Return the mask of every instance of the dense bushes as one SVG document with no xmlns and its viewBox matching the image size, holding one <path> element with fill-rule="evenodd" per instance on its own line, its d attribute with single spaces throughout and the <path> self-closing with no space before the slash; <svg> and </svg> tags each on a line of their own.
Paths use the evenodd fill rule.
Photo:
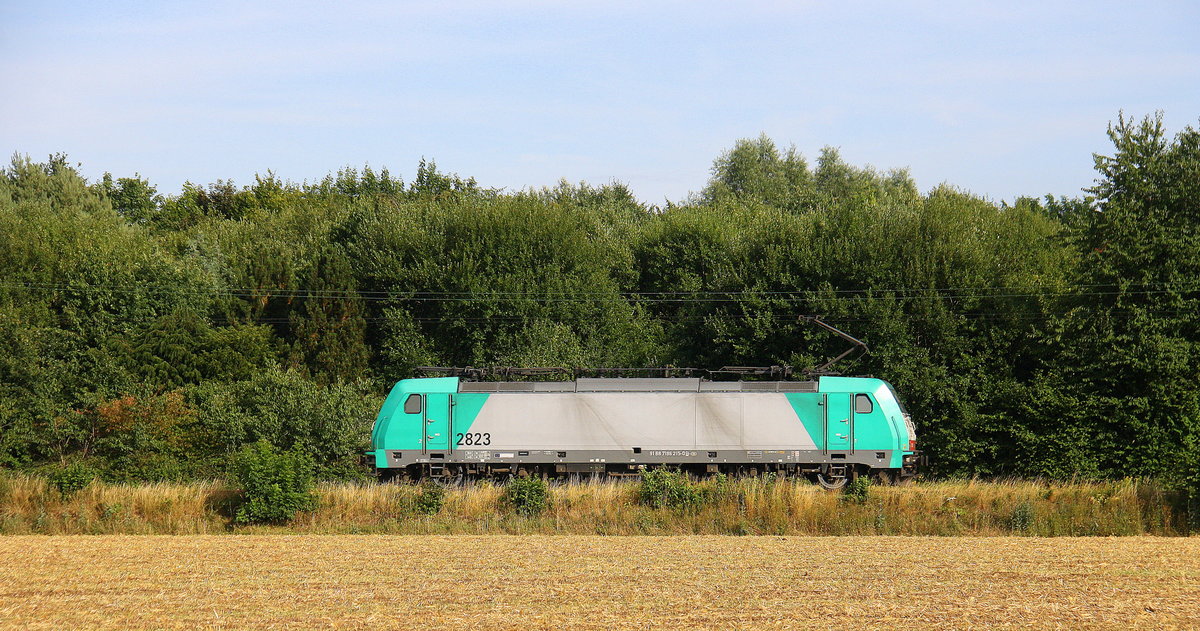
<svg viewBox="0 0 1200 631">
<path fill-rule="evenodd" d="M 419 492 L 415 498 L 413 506 L 414 510 L 417 514 L 429 516 L 435 515 L 440 512 L 445 502 L 446 490 L 444 486 L 431 479 L 427 479 L 419 486 Z"/>
<path fill-rule="evenodd" d="M 52 473 L 49 477 L 50 484 L 57 490 L 63 499 L 68 498 L 86 487 L 97 478 L 95 471 L 80 463 L 73 463 Z"/>
<path fill-rule="evenodd" d="M 846 484 L 843 493 L 843 500 L 860 504 L 866 503 L 870 496 L 870 492 L 871 482 L 869 478 L 860 476 Z"/>
<path fill-rule="evenodd" d="M 235 514 L 234 523 L 283 523 L 292 520 L 298 511 L 313 510 L 316 506 L 316 499 L 312 492 L 313 486 L 313 465 L 311 459 L 301 452 L 281 452 L 264 440 L 243 447 L 236 457 L 232 469 L 233 482 L 240 488 L 242 493 Z"/>
<path fill-rule="evenodd" d="M 642 504 L 655 508 L 689 509 L 699 506 L 705 497 L 695 483 L 686 474 L 679 471 L 665 468 L 654 468 L 643 474 L 638 491 L 638 499 Z"/>
<path fill-rule="evenodd" d="M 194 406 L 198 433 L 210 441 L 208 449 L 216 457 L 236 451 L 243 444 L 263 440 L 282 449 L 301 451 L 312 456 L 316 474 L 323 479 L 358 479 L 366 475 L 360 464 L 363 452 L 370 448 L 370 428 L 385 393 L 374 391 L 368 383 L 339 383 L 323 386 L 304 378 L 297 372 L 271 368 L 249 380 L 201 385 L 187 391 L 189 403 Z"/>
<path fill-rule="evenodd" d="M 1190 464 L 1188 468 L 1188 475 L 1183 478 L 1181 493 L 1185 502 L 1185 509 L 1188 516 L 1189 524 L 1193 531 L 1200 532 L 1200 454 Z"/>
<path fill-rule="evenodd" d="M 511 479 L 505 490 L 504 501 L 519 514 L 526 516 L 537 516 L 549 508 L 551 501 L 549 490 L 546 482 L 542 477 L 532 476 L 530 477 L 518 477 Z"/>
<path fill-rule="evenodd" d="M 256 440 L 311 454 L 320 479 L 358 479 L 371 420 L 390 384 L 422 365 L 692 366 L 818 364 L 841 351 L 843 343 L 797 317 L 820 314 L 869 342 L 873 353 L 840 369 L 891 380 L 911 412 L 933 471 L 938 474 L 1181 478 L 1200 449 L 1200 293 L 1199 197 L 1200 133 L 1190 128 L 1168 139 L 1159 119 L 1120 120 L 1112 127 L 1113 155 L 1097 157 L 1098 181 L 1089 198 L 995 203 L 945 185 L 922 194 L 906 173 L 854 168 L 829 149 L 812 164 L 763 138 L 741 141 L 715 161 L 712 181 L 692 199 L 662 208 L 641 204 L 622 186 L 571 186 L 515 193 L 493 192 L 422 162 L 411 184 L 386 172 L 346 169 L 308 186 L 266 176 L 243 188 L 224 181 L 162 195 L 139 177 L 85 181 L 60 155 L 40 164 L 19 156 L 0 175 L 0 382 L 0 468 L 46 470 L 80 460 L 108 481 L 177 480 L 221 475 L 229 456 Z"/>
</svg>

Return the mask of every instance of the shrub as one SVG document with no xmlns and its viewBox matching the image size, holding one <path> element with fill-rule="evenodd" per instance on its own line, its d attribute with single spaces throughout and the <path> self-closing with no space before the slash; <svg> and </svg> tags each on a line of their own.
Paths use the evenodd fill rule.
<svg viewBox="0 0 1200 631">
<path fill-rule="evenodd" d="M 267 441 L 259 441 L 244 447 L 235 458 L 233 472 L 235 481 L 242 491 L 241 501 L 234 518 L 235 523 L 282 523 L 292 520 L 298 511 L 311 510 L 316 507 L 316 497 L 312 494 L 313 478 L 313 462 L 306 455 L 294 452 L 279 452 Z"/>
<path fill-rule="evenodd" d="M 1034 520 L 1034 513 L 1032 503 L 1025 501 L 1015 507 L 1010 518 L 1010 527 L 1015 532 L 1027 533 L 1032 527 Z"/>
<path fill-rule="evenodd" d="M 96 472 L 85 465 L 75 462 L 51 474 L 50 479 L 50 484 L 59 491 L 61 498 L 66 499 L 88 486 L 96 477 Z"/>
<path fill-rule="evenodd" d="M 268 369 L 245 381 L 230 382 L 208 381 L 187 389 L 187 403 L 195 412 L 196 434 L 211 437 L 211 446 L 204 444 L 199 454 L 219 459 L 223 453 L 263 439 L 283 449 L 302 451 L 313 455 L 315 478 L 323 480 L 361 480 L 369 477 L 374 469 L 362 465 L 361 454 L 370 448 L 370 426 L 382 402 L 364 383 L 336 383 L 324 386 L 314 383 L 295 371 Z"/>
<path fill-rule="evenodd" d="M 711 476 L 706 480 L 706 484 L 702 490 L 704 502 L 710 504 L 717 504 L 736 494 L 736 490 L 735 486 L 727 475 L 723 473 L 718 473 Z"/>
<path fill-rule="evenodd" d="M 416 498 L 414 509 L 418 514 L 433 516 L 438 513 L 444 504 L 446 491 L 444 487 L 436 482 L 428 478 L 420 485 L 420 491 Z"/>
<path fill-rule="evenodd" d="M 1183 497 L 1186 498 L 1186 512 L 1188 520 L 1188 526 L 1191 532 L 1195 532 L 1200 531 L 1200 465 L 1195 467 L 1191 476 L 1186 479 Z"/>
<path fill-rule="evenodd" d="M 511 480 L 505 492 L 505 501 L 518 513 L 525 516 L 535 516 L 545 511 L 550 506 L 550 499 L 548 487 L 544 479 L 540 477 L 530 476 L 532 477 L 518 477 Z"/>
<path fill-rule="evenodd" d="M 638 496 L 641 503 L 656 508 L 688 509 L 698 506 L 701 502 L 702 496 L 697 486 L 682 473 L 678 471 L 664 468 L 657 468 L 648 471 L 643 475 L 638 492 Z"/>
<path fill-rule="evenodd" d="M 842 499 L 846 501 L 861 504 L 865 503 L 869 499 L 871 482 L 866 476 L 859 476 L 846 485 Z"/>
</svg>

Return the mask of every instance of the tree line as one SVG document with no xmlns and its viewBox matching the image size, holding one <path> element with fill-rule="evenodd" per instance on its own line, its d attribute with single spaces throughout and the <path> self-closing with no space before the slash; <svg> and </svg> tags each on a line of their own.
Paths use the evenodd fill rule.
<svg viewBox="0 0 1200 631">
<path fill-rule="evenodd" d="M 845 343 L 800 319 L 814 314 L 870 343 L 871 352 L 843 370 L 888 379 L 905 400 L 936 475 L 1178 478 L 1200 462 L 1200 133 L 1190 127 L 1171 137 L 1159 117 L 1121 118 L 1110 125 L 1111 152 L 1096 156 L 1096 183 L 1077 197 L 1030 197 L 1000 204 L 946 184 L 921 193 L 907 172 L 854 167 L 828 148 L 813 163 L 763 137 L 739 141 L 714 161 L 708 185 L 678 203 L 647 206 L 622 185 L 569 185 L 510 192 L 492 190 L 422 160 L 410 182 L 383 170 L 344 168 L 317 182 L 296 184 L 269 172 L 244 187 L 223 180 L 165 195 L 139 176 L 87 180 L 60 154 L 40 163 L 18 155 L 0 174 L 0 349 L 0 468 L 42 471 L 82 465 L 113 481 L 194 479 L 222 475 L 238 448 L 260 440 L 310 455 L 322 478 L 351 479 L 370 473 L 360 461 L 375 413 L 391 383 L 424 365 L 605 367 L 763 365 L 815 366 L 841 351 Z"/>
</svg>

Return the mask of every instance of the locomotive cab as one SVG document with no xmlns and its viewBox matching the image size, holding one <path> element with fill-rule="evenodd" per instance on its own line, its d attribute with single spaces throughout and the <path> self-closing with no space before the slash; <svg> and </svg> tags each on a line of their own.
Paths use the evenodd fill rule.
<svg viewBox="0 0 1200 631">
<path fill-rule="evenodd" d="M 832 447 L 845 445 L 846 453 L 875 451 L 878 462 L 870 466 L 870 473 L 896 480 L 914 476 L 919 455 L 914 424 L 891 385 L 883 380 L 871 378 L 822 376 L 819 381 L 821 392 L 827 393 L 831 401 L 845 399 L 853 401 L 851 411 L 842 414 L 832 401 L 829 413 L 835 419 L 830 432 L 835 439 L 843 431 L 851 439 L 847 442 L 826 442 Z M 850 473 L 850 477 L 861 472 L 860 468 Z M 833 458 L 843 455 L 834 453 Z"/>
</svg>

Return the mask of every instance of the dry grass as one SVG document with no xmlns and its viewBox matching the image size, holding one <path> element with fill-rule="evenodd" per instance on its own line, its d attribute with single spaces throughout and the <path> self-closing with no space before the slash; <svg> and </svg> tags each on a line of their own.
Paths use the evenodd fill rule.
<svg viewBox="0 0 1200 631">
<path fill-rule="evenodd" d="M 1200 628 L 1200 538 L 1118 538 L 688 537 L 420 536 L 84 537 L 0 536 L 0 626 L 17 629 L 110 628 L 423 628 L 427 629 L 866 628 Z"/>
<path fill-rule="evenodd" d="M 1175 495 L 1152 483 L 1128 480 L 1113 482 L 964 481 L 916 484 L 902 487 L 872 487 L 867 501 L 856 503 L 802 481 L 745 479 L 697 483 L 705 501 L 690 510 L 654 509 L 637 503 L 637 481 L 595 481 L 551 486 L 551 508 L 542 516 L 529 518 L 516 515 L 502 500 L 505 486 L 483 481 L 448 489 L 442 510 L 428 517 L 414 510 L 420 487 L 407 484 L 323 484 L 316 488 L 320 506 L 313 513 L 302 513 L 290 527 L 237 528 L 236 532 L 351 534 L 583 534 L 622 535 L 709 534 L 760 535 L 1036 535 L 1045 536 L 1172 535 L 1187 534 L 1186 520 Z M 123 485 L 93 484 L 65 500 L 40 477 L 0 477 L 0 534 L 197 534 L 230 532 L 229 503 L 235 492 L 218 483 Z"/>
<path fill-rule="evenodd" d="M 1040 536 L 1178 535 L 1188 533 L 1183 513 L 1175 508 L 1175 498 L 1155 484 L 1135 481 L 1047 483 L 1023 481 L 997 482 L 966 481 L 918 484 L 900 487 L 872 487 L 868 500 L 858 504 L 803 481 L 746 479 L 721 482 L 707 481 L 698 484 L 706 499 L 699 508 L 684 511 L 650 508 L 637 503 L 637 482 L 592 481 L 551 486 L 551 507 L 542 517 L 528 518 L 515 515 L 502 504 L 503 486 L 486 482 L 449 489 L 443 510 L 434 517 L 415 516 L 410 509 L 418 489 L 411 485 L 322 485 L 318 490 L 321 508 L 300 516 L 291 531 L 319 533 L 464 534 L 533 534 L 667 535 L 690 534 L 781 535 L 1029 535 Z"/>
<path fill-rule="evenodd" d="M 32 476 L 0 477 L 0 533 L 99 534 L 118 532 L 126 534 L 202 534 L 226 531 L 226 519 L 220 515 L 220 506 L 230 500 L 234 493 L 215 481 L 185 484 L 153 483 L 134 485 L 111 485 L 95 482 L 65 500 L 43 478 Z"/>
</svg>

